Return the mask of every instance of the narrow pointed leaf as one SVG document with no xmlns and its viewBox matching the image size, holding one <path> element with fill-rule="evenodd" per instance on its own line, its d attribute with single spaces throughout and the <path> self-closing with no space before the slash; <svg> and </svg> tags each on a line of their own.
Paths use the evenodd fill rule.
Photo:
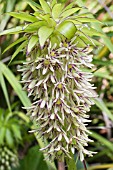
<svg viewBox="0 0 113 170">
<path fill-rule="evenodd" d="M 65 18 L 73 14 L 82 8 L 78 7 L 76 8 L 69 9 L 63 12 L 60 16 L 64 18 Z"/>
<path fill-rule="evenodd" d="M 72 9 L 72 8 L 75 3 L 76 2 L 73 2 L 71 3 L 67 6 L 65 7 L 63 11 L 65 11 L 71 9 Z"/>
<path fill-rule="evenodd" d="M 11 108 L 8 94 L 5 81 L 2 73 L 1 68 L 0 69 L 0 83 L 5 97 L 9 110 L 11 113 Z"/>
<path fill-rule="evenodd" d="M 96 22 L 102 24 L 99 20 L 93 18 L 81 17 L 75 17 L 76 20 L 81 22 L 86 23 Z"/>
<path fill-rule="evenodd" d="M 51 5 L 52 8 L 57 2 L 57 0 L 52 0 Z"/>
<path fill-rule="evenodd" d="M 109 37 L 107 35 L 106 37 L 102 37 L 103 40 L 105 44 L 112 53 L 113 53 L 113 45 Z M 94 28 L 100 32 L 102 32 L 104 34 L 103 32 L 100 24 L 102 23 L 100 22 L 97 23 L 93 22 L 92 24 Z M 76 0 L 76 3 L 80 6 L 85 6 L 85 3 L 81 0 Z M 87 11 L 88 11 L 88 10 L 87 9 Z"/>
<path fill-rule="evenodd" d="M 100 32 L 99 32 L 96 30 L 92 28 L 88 27 L 83 27 L 81 30 L 81 31 L 90 36 L 105 36 Z"/>
<path fill-rule="evenodd" d="M 4 140 L 6 131 L 6 129 L 3 125 L 1 128 L 0 126 L 0 145 L 3 145 L 4 144 Z"/>
<path fill-rule="evenodd" d="M 6 138 L 6 143 L 9 147 L 13 147 L 14 145 L 14 140 L 11 132 L 7 127 L 6 132 L 5 140 Z"/>
<path fill-rule="evenodd" d="M 1 32 L 0 31 L 0 36 L 3 35 L 10 34 L 14 34 L 23 32 L 23 30 L 27 27 L 25 26 L 16 26 L 18 27 L 7 29 L 9 30 L 5 30 Z"/>
<path fill-rule="evenodd" d="M 21 140 L 22 138 L 19 126 L 14 124 L 11 125 L 12 131 L 16 140 Z"/>
<path fill-rule="evenodd" d="M 24 106 L 26 107 L 30 106 L 30 101 L 25 92 L 26 91 L 23 91 L 21 86 L 18 81 L 9 68 L 5 66 L 5 63 L 4 65 L 1 61 L 0 64 L 0 68 L 3 75 L 4 75 L 7 80 L 11 85 L 17 94 Z"/>
<path fill-rule="evenodd" d="M 8 13 L 8 14 L 14 17 L 25 21 L 32 22 L 36 22 L 37 20 L 37 18 L 24 12 L 18 12 L 20 13 L 16 12 L 12 12 Z"/>
<path fill-rule="evenodd" d="M 12 56 L 10 61 L 9 63 L 9 65 L 12 61 L 23 48 L 27 45 L 28 41 L 29 40 L 27 40 L 23 42 L 17 49 Z"/>
<path fill-rule="evenodd" d="M 83 17 L 89 17 L 87 16 L 92 17 L 92 14 L 90 12 L 86 12 L 82 14 L 77 14 L 75 17 L 75 18 L 80 17 L 78 18 Z M 92 19 L 94 19 L 93 17 Z"/>
<path fill-rule="evenodd" d="M 45 25 L 46 27 L 47 23 L 48 22 L 42 21 L 38 21 L 40 22 L 37 22 L 30 24 L 26 27 L 25 32 L 34 32 L 38 31 L 38 30 L 40 27 Z"/>
<path fill-rule="evenodd" d="M 20 112 L 16 112 L 17 115 L 27 123 L 31 122 L 30 121 L 29 117 L 24 113 L 19 111 Z"/>
<path fill-rule="evenodd" d="M 39 38 L 39 42 L 41 46 L 42 48 L 45 42 L 49 37 L 52 33 L 54 29 L 53 28 L 49 28 L 45 26 L 44 26 L 40 28 L 38 32 Z"/>
<path fill-rule="evenodd" d="M 78 42 L 77 43 L 79 46 L 79 48 L 82 40 L 82 44 L 84 48 L 84 44 L 85 46 L 90 45 L 92 46 L 93 45 L 94 47 L 94 43 L 96 45 L 102 45 L 100 42 L 94 39 L 93 40 L 90 36 L 90 41 L 88 37 L 87 39 L 87 37 L 82 35 L 83 36 L 79 35 L 75 40 L 74 42 Z M 93 42 L 93 43 L 92 44 L 92 42 Z M 81 45 L 81 47 L 82 47 L 82 46 Z"/>
<path fill-rule="evenodd" d="M 62 9 L 62 4 L 58 4 L 54 5 L 54 6 L 52 10 L 52 15 L 54 19 L 57 19 L 61 13 Z"/>
<path fill-rule="evenodd" d="M 85 36 L 92 44 L 93 45 L 95 46 L 95 44 L 93 40 L 92 40 L 90 36 L 81 31 L 77 31 L 78 35 L 83 36 Z"/>
<path fill-rule="evenodd" d="M 27 0 L 29 1 L 27 3 L 35 10 L 37 8 L 40 9 L 41 9 L 41 6 L 35 2 L 31 0 Z M 36 7 L 36 8 L 35 8 L 35 7 Z"/>
<path fill-rule="evenodd" d="M 65 20 L 73 23 L 76 25 L 81 25 L 83 23 L 74 19 L 67 19 L 69 20 Z"/>
<path fill-rule="evenodd" d="M 25 36 L 23 37 L 22 37 L 18 39 L 7 47 L 3 52 L 4 53 L 11 48 L 17 44 L 27 39 L 27 37 Z"/>
<path fill-rule="evenodd" d="M 37 35 L 33 35 L 30 39 L 28 44 L 27 53 L 28 55 L 30 52 L 36 44 L 38 41 L 38 36 Z"/>
<path fill-rule="evenodd" d="M 7 0 L 7 3 L 5 3 L 5 11 L 3 12 L 7 12 L 5 13 L 10 12 L 13 10 L 13 9 L 15 5 L 16 1 L 17 0 Z M 0 26 L 0 30 L 3 31 L 7 24 L 9 19 L 10 19 L 10 17 L 7 13 L 6 15 L 4 15 L 1 21 Z M 0 2 L 2 3 L 1 0 Z M 10 4 L 11 4 L 11 5 L 10 6 Z M 1 10 L 2 10 L 2 9 L 1 8 Z"/>
<path fill-rule="evenodd" d="M 47 14 L 45 15 L 39 15 L 41 19 L 45 20 L 45 21 L 49 22 L 51 16 L 49 15 L 51 14 Z"/>
<path fill-rule="evenodd" d="M 45 13 L 51 13 L 50 7 L 49 7 L 48 3 L 44 0 L 39 0 L 40 3 Z"/>
<path fill-rule="evenodd" d="M 27 2 L 31 8 L 35 11 L 39 11 L 38 10 L 34 5 L 33 6 L 31 2 Z"/>
<path fill-rule="evenodd" d="M 93 27 L 100 32 L 103 32 L 101 33 L 105 35 L 105 36 L 102 37 L 104 43 L 113 54 L 113 44 L 110 39 L 110 37 L 106 36 L 103 31 L 102 30 L 101 25 L 98 23 L 92 23 Z"/>
<path fill-rule="evenodd" d="M 102 112 L 105 112 L 109 118 L 113 121 L 113 115 L 110 111 L 106 106 L 102 99 L 98 98 L 99 99 L 94 99 L 94 101 L 98 108 L 100 108 Z"/>
<path fill-rule="evenodd" d="M 106 139 L 100 135 L 96 133 L 93 131 L 91 131 L 91 134 L 88 134 L 95 139 L 96 139 L 102 143 L 102 145 L 103 143 L 105 147 L 106 145 L 107 149 L 108 147 L 110 151 L 113 152 L 113 143 Z"/>
</svg>

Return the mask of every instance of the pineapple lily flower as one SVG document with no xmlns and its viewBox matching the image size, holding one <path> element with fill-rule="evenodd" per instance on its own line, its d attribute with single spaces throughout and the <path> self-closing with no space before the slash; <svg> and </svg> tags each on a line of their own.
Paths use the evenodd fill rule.
<svg viewBox="0 0 113 170">
<path fill-rule="evenodd" d="M 56 158 L 61 160 L 65 157 L 71 158 L 71 153 L 74 153 L 77 149 L 81 161 L 84 161 L 84 155 L 92 156 L 95 152 L 89 151 L 84 148 L 88 146 L 88 142 L 93 142 L 88 137 L 89 132 L 86 127 L 88 122 L 90 122 L 88 113 L 90 108 L 94 103 L 92 99 L 98 96 L 94 93 L 95 86 L 89 82 L 92 80 L 92 73 L 84 71 L 86 68 L 90 69 L 93 67 L 92 60 L 92 56 L 90 53 L 90 46 L 99 45 L 98 41 L 92 39 L 89 35 L 93 34 L 100 37 L 101 33 L 90 27 L 90 22 L 100 22 L 92 18 L 88 18 L 88 13 L 84 13 L 82 7 L 77 7 L 73 2 L 66 7 L 62 4 L 58 4 L 56 0 L 52 0 L 50 4 L 43 0 L 39 0 L 41 7 L 30 0 L 28 2 L 35 12 L 31 14 L 27 14 L 25 18 L 25 13 L 21 12 L 20 13 L 12 12 L 9 13 L 10 15 L 28 22 L 25 26 L 18 26 L 14 32 L 11 28 L 8 33 L 12 34 L 25 32 L 25 37 L 19 40 L 22 41 L 21 48 L 26 56 L 26 60 L 27 60 L 19 70 L 22 72 L 22 82 L 24 85 L 24 89 L 27 90 L 29 98 L 31 95 L 32 106 L 26 108 L 28 114 L 32 120 L 36 122 L 38 128 L 34 130 L 40 137 L 45 137 L 43 138 L 51 141 L 46 147 L 41 149 L 48 158 L 52 160 Z M 4 30 L 0 35 L 7 34 Z"/>
<path fill-rule="evenodd" d="M 35 101 L 29 109 L 27 108 L 29 115 L 36 121 L 40 128 L 36 130 L 39 135 L 47 139 L 51 139 L 51 142 L 46 147 L 41 149 L 45 152 L 46 155 L 51 158 L 55 158 L 59 159 L 65 155 L 70 157 L 70 153 L 76 149 L 79 151 L 81 161 L 85 160 L 84 159 L 84 154 L 87 154 L 88 156 L 92 156 L 93 152 L 87 151 L 84 147 L 88 145 L 87 143 L 93 141 L 88 138 L 89 132 L 86 127 L 86 123 L 91 121 L 88 118 L 90 117 L 85 113 L 90 110 L 90 108 L 93 103 L 92 98 L 97 97 L 97 96 L 93 90 L 95 88 L 90 83 L 92 76 L 92 74 L 88 72 L 84 72 L 83 69 L 86 65 L 91 68 L 94 65 L 90 64 L 93 56 L 83 52 L 87 50 L 79 48 L 75 45 L 71 44 L 70 46 L 68 42 L 62 42 L 58 48 L 54 49 L 54 60 L 52 55 L 53 53 L 53 49 L 51 48 L 51 44 L 48 40 L 49 45 L 50 45 L 46 56 L 45 54 L 45 58 L 41 56 L 36 60 L 34 65 L 31 61 L 30 71 L 31 73 L 25 80 L 24 73 L 23 76 L 23 82 L 25 83 L 26 89 L 33 96 Z M 28 63 L 23 67 L 29 70 Z M 33 76 L 36 71 L 36 77 Z M 31 68 L 35 66 L 35 70 Z M 73 48 L 68 48 L 73 45 Z"/>
</svg>

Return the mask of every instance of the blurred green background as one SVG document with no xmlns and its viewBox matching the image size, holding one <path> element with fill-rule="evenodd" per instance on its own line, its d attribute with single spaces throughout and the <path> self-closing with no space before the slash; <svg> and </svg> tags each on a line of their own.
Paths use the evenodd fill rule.
<svg viewBox="0 0 113 170">
<path fill-rule="evenodd" d="M 17 55 L 17 56 L 9 66 L 8 64 L 12 55 L 18 47 L 18 45 L 16 45 L 5 53 L 3 55 L 2 53 L 7 46 L 18 39 L 19 35 L 15 33 L 15 35 L 6 36 L 6 35 L 0 37 L 0 170 L 42 170 L 55 170 L 57 165 L 56 161 L 55 164 L 45 161 L 43 156 L 39 149 L 43 144 L 43 142 L 37 139 L 35 135 L 28 132 L 33 126 L 26 114 L 25 110 L 21 107 L 30 105 L 30 101 L 26 93 L 22 89 L 22 85 L 18 82 L 21 80 L 21 76 L 19 72 L 17 72 L 18 65 L 20 65 L 25 61 L 25 57 L 21 51 Z M 98 170 L 100 169 L 113 170 L 113 0 L 75 0 L 79 6 L 85 6 L 88 8 L 86 10 L 93 13 L 94 17 L 102 22 L 102 24 L 95 23 L 91 23 L 93 27 L 99 31 L 104 33 L 107 36 L 101 37 L 98 40 L 105 46 L 101 45 L 93 50 L 94 55 L 93 62 L 95 66 L 92 71 L 94 75 L 93 82 L 97 88 L 96 91 L 99 96 L 97 100 L 95 100 L 95 105 L 91 108 L 90 115 L 90 119 L 93 121 L 89 124 L 88 129 L 92 131 L 91 138 L 94 139 L 94 143 L 90 143 L 88 147 L 90 150 L 99 152 L 91 158 L 86 158 L 87 165 L 89 170 L 97 169 Z M 27 1 L 21 0 L 0 0 L 0 31 L 19 25 L 19 20 L 15 19 L 7 14 L 3 14 L 12 11 L 21 11 L 28 12 L 32 13 L 32 9 L 28 6 Z M 78 160 L 77 163 L 77 169 L 79 170 L 83 168 L 83 164 Z M 58 0 L 59 2 L 66 3 L 73 2 L 68 0 Z M 77 155 L 76 153 L 75 160 L 76 160 Z M 38 3 L 38 0 L 34 1 Z M 24 35 L 20 35 L 22 37 Z"/>
</svg>

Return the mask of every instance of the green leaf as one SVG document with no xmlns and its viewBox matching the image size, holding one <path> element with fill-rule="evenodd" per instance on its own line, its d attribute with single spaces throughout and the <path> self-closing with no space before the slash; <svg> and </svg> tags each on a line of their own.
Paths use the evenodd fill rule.
<svg viewBox="0 0 113 170">
<path fill-rule="evenodd" d="M 71 156 L 73 158 L 69 159 L 71 158 L 66 158 L 66 162 L 67 164 L 68 170 L 77 170 L 76 163 L 74 159 L 74 155 L 72 153 Z"/>
<path fill-rule="evenodd" d="M 22 138 L 19 126 L 14 124 L 11 125 L 12 131 L 16 140 L 22 140 Z"/>
<path fill-rule="evenodd" d="M 52 15 L 54 19 L 57 19 L 61 13 L 62 9 L 62 4 L 55 4 L 52 10 Z"/>
<path fill-rule="evenodd" d="M 81 25 L 83 23 L 74 19 L 68 19 L 65 21 L 68 21 L 74 23 L 76 25 Z"/>
<path fill-rule="evenodd" d="M 1 62 L 0 63 L 0 68 L 2 73 L 11 85 L 17 94 L 24 106 L 27 107 L 31 105 L 30 101 L 25 92 L 26 91 L 23 91 L 21 86 L 16 78 L 8 67 L 6 67 L 6 65 Z"/>
<path fill-rule="evenodd" d="M 17 44 L 27 39 L 27 37 L 25 36 L 23 37 L 22 37 L 18 39 L 7 47 L 3 52 L 4 53 L 11 48 Z"/>
<path fill-rule="evenodd" d="M 73 14 L 82 8 L 78 7 L 77 7 L 75 8 L 69 9 L 65 11 L 60 15 L 61 17 L 65 18 Z"/>
<path fill-rule="evenodd" d="M 96 22 L 100 24 L 103 24 L 98 20 L 93 18 L 81 17 L 75 17 L 76 20 L 84 23 L 84 22 L 87 23 Z"/>
<path fill-rule="evenodd" d="M 5 30 L 1 32 L 0 33 L 0 37 L 2 35 L 11 34 L 22 33 L 23 31 L 26 27 L 27 26 L 16 26 L 18 27 L 7 29 L 9 30 Z"/>
<path fill-rule="evenodd" d="M 23 42 L 17 49 L 12 56 L 10 61 L 9 63 L 9 65 L 12 61 L 23 48 L 27 45 L 28 41 L 29 40 L 27 40 Z"/>
<path fill-rule="evenodd" d="M 93 46 L 95 46 L 95 44 L 93 40 L 92 38 L 91 40 L 91 37 L 83 32 L 78 30 L 77 32 L 78 36 L 79 36 L 79 35 L 84 37 L 84 35 L 87 39 L 88 40 L 92 43 Z M 84 40 L 84 42 L 85 42 L 85 41 Z"/>
<path fill-rule="evenodd" d="M 50 14 L 47 14 L 43 15 L 39 15 L 40 19 L 42 19 L 46 21 L 46 22 L 50 24 L 50 16 L 51 18 Z M 46 26 L 47 26 L 47 25 L 46 24 Z"/>
<path fill-rule="evenodd" d="M 92 37 L 88 38 L 90 37 L 87 38 L 86 36 L 82 35 L 81 36 L 78 32 L 76 33 L 77 37 L 74 41 L 74 43 L 77 43 L 77 47 L 78 46 L 83 48 L 87 46 L 87 45 L 94 46 L 94 44 L 98 46 L 103 45 L 98 41 L 97 40 L 90 38 Z M 77 34 L 78 34 L 78 35 L 77 36 Z"/>
<path fill-rule="evenodd" d="M 106 105 L 103 101 L 102 99 L 98 98 L 99 99 L 94 99 L 94 101 L 98 108 L 100 108 L 102 112 L 104 112 L 113 122 L 113 115 L 110 111 L 106 106 Z"/>
<path fill-rule="evenodd" d="M 15 5 L 16 0 L 7 0 L 7 3 L 5 3 L 5 11 L 4 12 L 6 13 L 12 11 Z M 0 26 L 0 31 L 3 31 L 7 24 L 10 17 L 7 13 L 6 15 L 4 15 L 1 21 Z"/>
<path fill-rule="evenodd" d="M 73 5 L 76 3 L 74 2 L 71 3 L 62 10 L 65 11 L 73 8 Z"/>
<path fill-rule="evenodd" d="M 25 156 L 23 160 L 21 160 L 20 165 L 17 169 L 16 167 L 16 170 L 55 170 L 52 168 L 47 166 L 46 161 L 45 161 L 43 156 L 39 149 L 40 149 L 39 146 L 33 146 L 35 147 L 31 147 L 28 151 L 28 152 Z"/>
<path fill-rule="evenodd" d="M 30 38 L 27 49 L 27 54 L 29 54 L 38 41 L 38 36 L 36 35 L 34 35 Z"/>
<path fill-rule="evenodd" d="M 39 42 L 41 47 L 43 47 L 43 46 L 45 42 L 49 37 L 52 33 L 54 29 L 52 28 L 48 28 L 47 26 L 43 26 L 39 29 L 38 33 L 39 37 Z"/>
<path fill-rule="evenodd" d="M 84 36 L 83 39 L 82 38 L 81 36 L 77 36 L 77 38 L 75 39 L 74 43 L 77 43 L 77 45 L 78 47 L 81 47 L 83 48 L 87 46 L 87 44 L 86 44 L 87 42 L 84 40 Z M 85 37 L 86 38 L 86 37 Z M 86 40 L 87 40 L 87 39 Z"/>
<path fill-rule="evenodd" d="M 12 148 L 14 146 L 14 142 L 13 137 L 11 132 L 7 127 L 6 132 L 6 136 L 5 137 L 7 145 Z"/>
<path fill-rule="evenodd" d="M 59 38 L 57 36 L 53 35 L 52 37 L 51 35 L 51 43 L 53 47 L 55 43 L 56 44 L 57 44 L 58 47 L 60 43 L 60 42 Z"/>
<path fill-rule="evenodd" d="M 100 135 L 92 131 L 91 130 L 91 134 L 89 134 L 90 136 L 96 139 L 102 144 L 104 144 L 108 149 L 109 147 L 109 150 L 113 152 L 113 143 L 112 143 Z"/>
<path fill-rule="evenodd" d="M 29 124 L 30 120 L 28 116 L 24 113 L 19 111 L 20 112 L 12 112 L 16 114 L 22 119 Z"/>
<path fill-rule="evenodd" d="M 37 7 L 39 9 L 41 9 L 41 6 L 35 2 L 31 0 L 27 0 L 27 2 L 33 9 L 37 11 Z M 36 8 L 35 9 L 35 7 L 36 7 Z"/>
<path fill-rule="evenodd" d="M 113 76 L 111 76 L 109 72 L 105 67 L 106 66 L 102 67 L 97 70 L 93 73 L 94 75 L 95 76 L 108 79 L 109 80 L 113 80 Z"/>
<path fill-rule="evenodd" d="M 51 5 L 52 9 L 54 5 L 57 4 L 57 0 L 52 0 Z"/>
<path fill-rule="evenodd" d="M 83 17 L 91 17 L 92 19 L 92 15 L 91 12 L 85 12 L 81 14 L 78 14 L 75 16 L 72 17 L 75 18 L 80 17 L 78 18 Z M 94 18 L 94 17 L 93 16 L 93 18 Z"/>
<path fill-rule="evenodd" d="M 9 110 L 11 113 L 11 108 L 8 94 L 5 81 L 2 73 L 1 68 L 0 69 L 0 83 L 5 97 Z"/>
<path fill-rule="evenodd" d="M 112 163 L 110 164 L 105 164 L 105 163 L 101 165 L 95 165 L 89 166 L 91 167 L 87 169 L 90 170 L 100 170 L 98 169 L 102 170 L 113 170 L 113 164 Z M 109 154 L 109 153 L 108 152 L 108 154 Z M 108 168 L 109 168 L 110 169 L 108 169 Z"/>
<path fill-rule="evenodd" d="M 97 23 L 95 24 L 96 23 L 92 23 L 93 27 L 100 32 L 102 32 L 102 34 L 104 34 L 105 36 L 102 37 L 104 43 L 113 54 L 113 45 L 109 37 L 106 36 L 103 32 L 101 26 L 99 26 L 101 25 Z"/>
<path fill-rule="evenodd" d="M 81 30 L 81 31 L 90 36 L 105 36 L 100 32 L 99 32 L 96 30 L 92 28 L 88 27 L 83 27 Z"/>
<path fill-rule="evenodd" d="M 39 11 L 38 10 L 31 2 L 27 2 L 31 8 L 35 11 Z"/>
<path fill-rule="evenodd" d="M 93 63 L 97 65 L 98 65 L 106 66 L 113 65 L 113 61 L 111 60 L 107 61 L 103 61 L 99 59 L 93 59 Z"/>
<path fill-rule="evenodd" d="M 50 7 L 49 7 L 48 3 L 44 0 L 39 0 L 40 4 L 41 4 L 42 8 L 43 9 L 45 13 L 51 13 Z"/>
<path fill-rule="evenodd" d="M 3 145 L 4 144 L 4 140 L 6 131 L 6 129 L 3 125 L 1 128 L 0 126 L 0 145 Z"/>
<path fill-rule="evenodd" d="M 34 134 L 37 140 L 37 138 L 40 148 L 44 148 L 45 146 L 47 146 L 48 143 L 47 141 L 43 142 L 43 139 L 38 136 L 37 133 L 34 133 Z M 49 170 L 56 170 L 56 167 L 55 165 L 54 162 L 50 162 L 49 160 L 46 160 L 47 166 L 48 166 Z M 35 129 L 36 128 L 36 126 L 33 126 L 32 129 Z M 45 157 L 45 158 L 47 158 Z M 45 155 L 44 155 L 45 156 Z"/>
<path fill-rule="evenodd" d="M 107 37 L 102 37 L 103 40 L 105 44 L 113 54 L 113 45 L 109 37 L 105 36 Z M 103 33 L 104 34 L 101 27 L 100 22 L 98 23 L 91 23 L 96 30 L 98 30 L 98 31 Z M 81 0 L 76 0 L 76 2 L 79 6 L 83 6 L 86 4 Z M 88 11 L 88 10 L 87 9 L 87 11 Z"/>
<path fill-rule="evenodd" d="M 45 25 L 46 27 L 47 23 L 48 22 L 42 21 L 38 21 L 40 22 L 36 22 L 28 25 L 24 31 L 27 32 L 34 32 L 38 31 L 38 30 L 40 27 Z"/>
<path fill-rule="evenodd" d="M 16 18 L 26 21 L 30 22 L 34 22 L 38 21 L 37 18 L 24 12 L 18 12 L 20 13 L 16 12 L 12 12 L 8 13 L 8 14 Z"/>
<path fill-rule="evenodd" d="M 73 38 L 77 30 L 76 26 L 71 22 L 66 21 L 62 22 L 58 27 L 57 30 L 63 35 L 67 38 L 69 39 Z"/>
</svg>

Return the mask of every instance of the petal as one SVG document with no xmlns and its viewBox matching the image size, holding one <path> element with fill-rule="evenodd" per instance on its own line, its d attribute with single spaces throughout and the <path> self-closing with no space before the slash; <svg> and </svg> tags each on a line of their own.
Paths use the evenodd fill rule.
<svg viewBox="0 0 113 170">
<path fill-rule="evenodd" d="M 58 137 L 58 141 L 61 141 L 62 139 L 62 133 L 60 133 L 60 135 Z"/>
<path fill-rule="evenodd" d="M 43 99 L 40 106 L 40 108 L 44 108 L 46 103 L 45 99 L 44 101 Z"/>
<path fill-rule="evenodd" d="M 34 86 L 38 86 L 36 87 L 40 86 L 41 83 L 42 85 L 43 80 L 39 80 L 37 84 Z"/>
<path fill-rule="evenodd" d="M 42 63 L 40 63 L 36 68 L 36 69 L 40 69 L 42 67 Z"/>
<path fill-rule="evenodd" d="M 47 73 L 48 67 L 44 67 L 43 71 L 42 72 L 43 76 L 44 75 Z"/>
</svg>

